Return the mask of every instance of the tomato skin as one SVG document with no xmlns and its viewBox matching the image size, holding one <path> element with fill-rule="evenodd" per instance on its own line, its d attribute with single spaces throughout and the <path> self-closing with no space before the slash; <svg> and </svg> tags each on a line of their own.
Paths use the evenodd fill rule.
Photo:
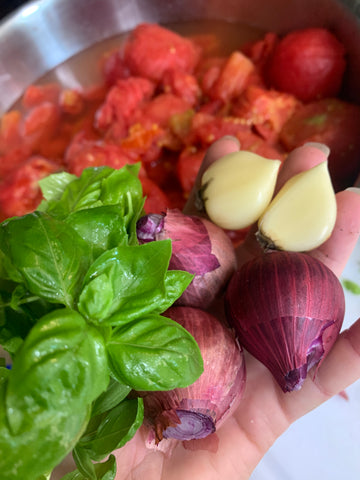
<svg viewBox="0 0 360 480">
<path fill-rule="evenodd" d="M 281 91 L 293 94 L 301 101 L 308 102 L 327 97 L 335 96 L 339 93 L 342 83 L 343 75 L 346 67 L 345 48 L 341 42 L 329 31 L 323 28 L 308 28 L 306 29 L 293 31 L 281 39 L 276 46 L 266 69 L 266 76 L 270 86 Z"/>
<path fill-rule="evenodd" d="M 288 120 L 280 133 L 280 139 L 288 152 L 307 142 L 318 142 L 326 144 L 330 148 L 329 165 L 329 170 L 332 177 L 334 187 L 336 191 L 352 186 L 360 169 L 360 107 L 337 99 L 324 99 L 304 105 Z"/>
</svg>

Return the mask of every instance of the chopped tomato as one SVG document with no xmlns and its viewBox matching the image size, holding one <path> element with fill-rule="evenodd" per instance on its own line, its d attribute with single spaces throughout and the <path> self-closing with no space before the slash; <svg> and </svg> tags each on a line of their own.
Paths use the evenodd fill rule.
<svg viewBox="0 0 360 480">
<path fill-rule="evenodd" d="M 215 82 L 211 91 L 211 98 L 215 99 L 219 99 L 224 102 L 228 102 L 237 97 L 242 93 L 246 85 L 249 75 L 254 71 L 254 64 L 250 59 L 240 52 L 235 51 L 228 58 L 220 72 L 219 76 Z"/>
<path fill-rule="evenodd" d="M 22 99 L 22 103 L 25 108 L 29 109 L 47 102 L 54 104 L 57 104 L 60 91 L 60 85 L 53 83 L 42 85 L 30 85 L 25 91 Z"/>
<path fill-rule="evenodd" d="M 95 141 L 83 139 L 79 139 L 78 143 L 74 143 L 67 153 L 65 159 L 66 168 L 69 172 L 79 176 L 85 168 L 103 166 L 105 165 L 117 169 L 121 168 L 127 164 L 134 162 L 121 147 L 111 144 L 107 144 L 101 141 Z"/>
<path fill-rule="evenodd" d="M 110 89 L 105 101 L 98 110 L 95 117 L 96 127 L 100 130 L 105 130 L 111 126 L 114 122 L 127 123 L 135 110 L 145 99 L 149 99 L 153 95 L 155 86 L 152 82 L 146 79 L 137 77 L 130 77 L 130 78 L 118 80 L 115 86 Z"/>
<path fill-rule="evenodd" d="M 49 141 L 55 134 L 58 127 L 60 118 L 59 113 L 59 107 L 49 102 L 45 102 L 33 108 L 25 118 L 23 127 L 24 129 L 24 137 L 26 138 L 26 142 L 30 145 L 34 152 L 38 152 L 38 148 L 44 143 Z"/>
<path fill-rule="evenodd" d="M 336 191 L 352 186 L 360 170 L 360 107 L 337 99 L 324 99 L 319 101 L 310 103 L 299 108 L 282 129 L 280 137 L 286 149 L 291 150 L 307 142 L 318 142 L 326 144 L 331 150 L 329 158 L 329 169 Z"/>
<path fill-rule="evenodd" d="M 267 78 L 270 85 L 279 90 L 293 94 L 302 101 L 308 102 L 327 97 L 336 96 L 340 90 L 346 65 L 345 56 L 345 47 L 330 31 L 324 28 L 308 28 L 291 32 L 281 39 L 275 47 L 267 68 Z"/>
<path fill-rule="evenodd" d="M 244 54 L 250 58 L 262 75 L 264 73 L 264 68 L 266 67 L 269 60 L 273 54 L 275 47 L 278 43 L 279 39 L 278 35 L 272 32 L 269 32 L 264 35 L 264 37 L 258 40 L 246 44 L 240 49 Z"/>
<path fill-rule="evenodd" d="M 195 183 L 196 178 L 204 157 L 206 150 L 202 149 L 199 150 L 194 147 L 186 147 L 181 153 L 178 160 L 176 168 L 177 175 L 181 186 L 186 196 L 190 193 Z"/>
<path fill-rule="evenodd" d="M 258 134 L 270 143 L 277 141 L 280 131 L 285 123 L 293 114 L 300 105 L 300 103 L 293 95 L 272 90 L 267 90 L 251 84 L 245 91 L 239 100 L 233 105 L 232 114 L 247 121 L 248 125 L 253 126 Z"/>
<path fill-rule="evenodd" d="M 59 105 L 62 112 L 71 115 L 79 115 L 83 111 L 84 107 L 84 101 L 82 96 L 80 92 L 76 90 L 72 89 L 64 89 L 60 94 L 59 101 Z"/>
<path fill-rule="evenodd" d="M 191 109 L 191 105 L 183 99 L 171 93 L 164 93 L 156 96 L 156 97 L 145 103 L 139 108 L 134 116 L 134 121 L 139 122 L 145 125 L 156 124 L 162 127 L 168 127 L 170 120 L 173 115 L 184 113 Z"/>
<path fill-rule="evenodd" d="M 250 133 L 250 128 L 245 120 L 237 117 L 222 117 L 198 112 L 195 114 L 192 120 L 192 129 L 187 143 L 194 144 L 200 143 L 203 147 L 207 148 L 213 142 L 226 135 L 240 136 Z"/>
<path fill-rule="evenodd" d="M 146 177 L 142 177 L 140 178 L 142 185 L 143 193 L 146 198 L 145 200 L 144 209 L 146 213 L 161 213 L 165 212 L 169 205 L 169 199 L 161 188 L 153 181 Z"/>
<path fill-rule="evenodd" d="M 201 90 L 196 78 L 194 75 L 185 72 L 174 70 L 169 70 L 164 73 L 162 81 L 162 86 L 165 93 L 171 93 L 184 100 L 189 105 L 193 106 L 198 103 L 201 96 Z"/>
<path fill-rule="evenodd" d="M 120 144 L 124 152 L 127 152 L 127 155 L 134 160 L 141 160 L 146 164 L 155 160 L 159 157 L 162 149 L 162 140 L 166 136 L 166 132 L 156 123 L 152 123 L 149 125 L 143 125 L 140 123 L 135 123 L 130 128 L 127 136 L 121 140 Z"/>
<path fill-rule="evenodd" d="M 129 77 L 130 73 L 124 62 L 121 49 L 117 48 L 115 50 L 105 53 L 102 57 L 100 63 L 100 69 L 105 81 L 105 84 L 109 87 L 115 85 L 118 80 Z"/>
<path fill-rule="evenodd" d="M 42 157 L 36 156 L 28 159 L 11 172 L 3 180 L 0 190 L 0 216 L 2 220 L 12 216 L 20 216 L 34 211 L 42 199 L 42 195 L 38 182 L 43 178 L 54 172 L 58 171 L 58 166 L 54 163 Z"/>
<path fill-rule="evenodd" d="M 145 23 L 138 26 L 132 31 L 124 48 L 124 58 L 125 64 L 130 70 L 133 75 L 138 75 L 155 81 L 160 82 L 165 72 L 169 70 L 178 70 L 189 73 L 193 72 L 200 58 L 201 48 L 189 39 L 158 25 Z"/>
<path fill-rule="evenodd" d="M 20 129 L 21 127 L 22 117 L 20 112 L 16 110 L 12 110 L 4 114 L 1 119 L 0 126 L 0 154 L 2 153 L 9 152 L 13 148 L 18 147 L 21 141 L 21 134 Z"/>
</svg>

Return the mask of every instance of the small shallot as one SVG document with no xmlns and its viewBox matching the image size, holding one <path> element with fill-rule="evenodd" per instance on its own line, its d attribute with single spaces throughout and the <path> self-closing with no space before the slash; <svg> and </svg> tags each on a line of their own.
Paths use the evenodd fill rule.
<svg viewBox="0 0 360 480">
<path fill-rule="evenodd" d="M 300 389 L 310 368 L 320 363 L 328 353 L 337 338 L 343 322 L 345 306 L 343 287 L 333 272 L 321 262 L 305 253 L 271 251 L 245 263 L 234 275 L 229 283 L 225 298 L 225 308 L 229 323 L 234 327 L 241 345 L 269 369 L 284 392 Z"/>
<path fill-rule="evenodd" d="M 164 314 L 178 322 L 193 335 L 198 344 L 202 354 L 204 363 L 204 371 L 195 383 L 186 388 L 179 388 L 171 391 L 153 392 L 144 392 L 145 419 L 154 432 L 156 444 L 164 438 L 171 438 L 179 440 L 191 440 L 204 438 L 214 432 L 234 410 L 238 406 L 244 390 L 246 375 L 243 352 L 235 337 L 234 333 L 225 326 L 214 316 L 200 309 L 180 306 L 171 308 Z"/>
<path fill-rule="evenodd" d="M 148 214 L 139 220 L 137 226 L 137 235 L 140 243 L 171 238 L 172 242 L 172 255 L 169 266 L 170 269 L 184 270 L 194 274 L 194 278 L 181 297 L 177 300 L 176 305 L 192 306 L 206 309 L 217 297 L 223 293 L 228 282 L 236 267 L 236 260 L 235 251 L 231 241 L 228 236 L 223 230 L 206 219 L 185 215 L 176 209 L 168 209 L 165 215 L 155 214 Z"/>
</svg>

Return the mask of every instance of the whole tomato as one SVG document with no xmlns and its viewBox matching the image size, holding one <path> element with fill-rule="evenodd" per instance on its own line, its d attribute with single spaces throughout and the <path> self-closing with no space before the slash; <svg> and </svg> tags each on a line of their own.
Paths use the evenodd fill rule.
<svg viewBox="0 0 360 480">
<path fill-rule="evenodd" d="M 292 94 L 302 101 L 307 102 L 337 95 L 340 90 L 346 65 L 345 53 L 346 53 L 344 45 L 329 31 L 323 28 L 308 28 L 294 31 L 286 35 L 278 42 L 268 63 L 266 71 L 267 80 L 270 86 L 278 90 Z"/>
</svg>

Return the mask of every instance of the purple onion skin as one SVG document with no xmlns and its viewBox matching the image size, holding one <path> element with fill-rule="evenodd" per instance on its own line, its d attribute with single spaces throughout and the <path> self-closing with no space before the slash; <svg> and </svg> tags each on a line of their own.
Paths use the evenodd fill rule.
<svg viewBox="0 0 360 480">
<path fill-rule="evenodd" d="M 150 214 L 139 220 L 137 230 L 139 243 L 170 238 L 173 243 L 173 252 L 169 268 L 174 269 L 184 270 L 194 274 L 193 280 L 180 298 L 176 301 L 175 305 L 196 307 L 206 309 L 225 292 L 226 286 L 236 268 L 236 257 L 234 248 L 231 241 L 222 229 L 205 219 L 185 215 L 176 209 L 168 209 L 165 215 Z"/>
<path fill-rule="evenodd" d="M 228 320 L 237 333 L 241 345 L 269 369 L 284 392 L 300 389 L 310 368 L 321 363 L 330 350 L 338 336 L 344 319 L 345 305 L 344 293 L 340 282 L 333 272 L 320 261 L 304 253 L 272 251 L 244 264 L 233 276 L 229 283 L 225 297 L 225 309 Z"/>
<path fill-rule="evenodd" d="M 243 394 L 246 378 L 246 373 L 243 352 L 233 332 L 226 327 L 215 317 L 207 312 L 196 308 L 179 306 L 171 308 L 164 314 L 178 322 L 193 335 L 198 344 L 201 351 L 204 363 L 204 371 L 197 381 L 189 387 L 181 388 L 166 392 L 145 392 L 143 396 L 146 421 L 154 431 L 157 443 L 164 438 L 174 438 L 180 440 L 190 440 L 204 438 L 214 432 L 233 411 L 238 406 Z"/>
</svg>

